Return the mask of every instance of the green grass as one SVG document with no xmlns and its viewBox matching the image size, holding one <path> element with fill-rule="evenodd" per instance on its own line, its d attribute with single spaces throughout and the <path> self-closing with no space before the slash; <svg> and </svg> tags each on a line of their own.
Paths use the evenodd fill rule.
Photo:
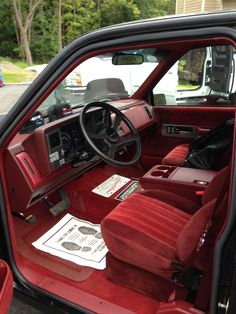
<svg viewBox="0 0 236 314">
<path fill-rule="evenodd" d="M 28 76 L 29 76 L 28 74 L 23 72 L 24 73 L 20 73 L 8 72 L 3 71 L 3 77 L 4 83 L 17 83 L 24 82 L 28 81 Z"/>
<path fill-rule="evenodd" d="M 179 84 L 177 87 L 178 90 L 194 90 L 199 88 L 199 86 L 196 86 L 189 84 L 184 85 L 186 84 Z"/>
<path fill-rule="evenodd" d="M 25 70 L 27 66 L 26 62 L 25 62 L 21 60 L 14 60 L 10 58 L 2 57 L 0 57 L 0 63 L 2 60 L 2 70 L 3 80 L 5 84 L 13 83 L 30 82 L 35 78 L 36 74 L 32 72 Z M 13 66 L 10 65 L 15 65 Z"/>
<path fill-rule="evenodd" d="M 15 65 L 23 69 L 24 69 L 28 66 L 26 62 L 18 60 L 17 60 L 13 62 Z"/>
</svg>

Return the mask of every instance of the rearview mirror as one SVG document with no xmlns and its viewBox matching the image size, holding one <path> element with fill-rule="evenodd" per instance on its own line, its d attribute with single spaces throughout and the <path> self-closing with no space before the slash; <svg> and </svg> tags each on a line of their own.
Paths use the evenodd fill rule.
<svg viewBox="0 0 236 314">
<path fill-rule="evenodd" d="M 143 63 L 144 59 L 143 55 L 139 54 L 115 54 L 112 59 L 112 63 L 115 65 L 136 65 L 141 64 Z"/>
</svg>

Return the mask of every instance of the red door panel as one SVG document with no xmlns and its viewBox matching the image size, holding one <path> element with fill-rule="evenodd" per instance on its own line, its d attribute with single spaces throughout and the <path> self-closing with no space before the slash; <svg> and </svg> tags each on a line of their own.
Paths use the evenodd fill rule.
<svg viewBox="0 0 236 314">
<path fill-rule="evenodd" d="M 184 132 L 180 132 L 180 134 L 169 135 L 162 131 L 168 126 L 178 126 L 178 130 L 182 125 L 183 127 L 182 131 L 191 131 L 185 126 L 193 127 L 194 131 L 193 137 L 197 136 L 222 123 L 226 120 L 234 117 L 235 107 L 188 107 L 166 106 L 161 107 L 154 107 L 153 109 L 158 121 L 156 129 L 145 138 L 143 142 L 142 153 L 142 162 L 144 167 L 148 169 L 156 164 L 160 164 L 163 157 L 167 155 L 173 148 L 182 143 L 190 143 L 192 139 L 187 132 L 187 137 L 183 136 Z"/>
<path fill-rule="evenodd" d="M 4 261 L 0 260 L 0 313 L 3 314 L 7 314 L 11 303 L 13 290 L 13 281 L 12 274 L 9 267 Z"/>
</svg>

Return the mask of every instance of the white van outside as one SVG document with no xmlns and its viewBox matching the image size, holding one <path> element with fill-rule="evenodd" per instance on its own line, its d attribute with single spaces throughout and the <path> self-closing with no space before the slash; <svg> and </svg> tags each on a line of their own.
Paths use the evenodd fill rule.
<svg viewBox="0 0 236 314">
<path fill-rule="evenodd" d="M 64 88 L 74 93 L 85 93 L 88 83 L 95 79 L 104 79 L 117 78 L 123 81 L 125 89 L 130 96 L 134 94 L 136 90 L 140 87 L 146 77 L 150 75 L 153 70 L 158 66 L 158 58 L 150 54 L 149 56 L 146 52 L 144 58 L 144 62 L 141 64 L 132 64 L 114 65 L 112 62 L 112 56 L 106 55 L 102 55 L 88 59 L 76 68 L 68 75 L 64 81 Z M 168 103 L 172 104 L 176 104 L 176 90 L 178 79 L 177 63 L 166 73 L 164 81 L 163 79 L 153 90 L 154 94 L 164 94 Z"/>
</svg>

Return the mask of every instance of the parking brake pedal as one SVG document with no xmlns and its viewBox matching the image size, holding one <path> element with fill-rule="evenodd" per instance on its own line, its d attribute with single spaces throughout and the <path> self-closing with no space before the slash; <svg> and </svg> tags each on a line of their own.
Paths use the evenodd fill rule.
<svg viewBox="0 0 236 314">
<path fill-rule="evenodd" d="M 49 200 L 48 197 L 43 200 L 47 203 L 47 204 L 51 206 L 49 209 L 49 210 L 53 217 L 55 217 L 59 215 L 61 213 L 69 208 L 70 204 L 70 202 L 66 192 L 64 189 L 60 189 L 59 192 L 61 199 L 58 203 L 53 205 Z"/>
</svg>

